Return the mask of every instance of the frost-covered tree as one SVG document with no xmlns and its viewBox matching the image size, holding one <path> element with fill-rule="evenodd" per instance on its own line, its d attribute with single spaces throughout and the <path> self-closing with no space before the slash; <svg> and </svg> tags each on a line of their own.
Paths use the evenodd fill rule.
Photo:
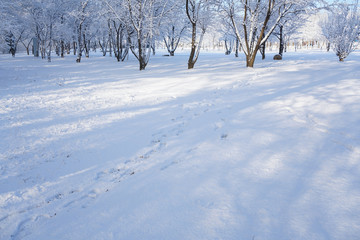
<svg viewBox="0 0 360 240">
<path fill-rule="evenodd" d="M 154 41 L 155 36 L 159 34 L 159 26 L 164 15 L 168 7 L 169 0 L 124 0 L 124 6 L 126 7 L 128 14 L 128 20 L 130 24 L 127 28 L 128 34 L 128 39 L 130 46 L 131 51 L 137 59 L 139 63 L 140 70 L 145 70 L 150 58 L 152 48 Z"/>
<path fill-rule="evenodd" d="M 173 1 L 172 8 L 164 17 L 162 23 L 160 27 L 160 34 L 163 39 L 168 52 L 170 56 L 174 56 L 174 54 L 178 46 L 180 41 L 184 36 L 189 26 L 189 20 L 187 19 L 184 6 L 183 1 Z"/>
<path fill-rule="evenodd" d="M 186 13 L 191 25 L 191 50 L 190 55 L 188 61 L 188 69 L 192 69 L 197 61 L 200 51 L 204 35 L 211 24 L 213 19 L 215 15 L 214 13 L 215 1 L 209 0 L 186 0 Z M 198 39 L 198 34 L 200 36 Z"/>
<path fill-rule="evenodd" d="M 51 56 L 53 49 L 53 45 L 58 42 L 57 41 L 59 36 L 57 27 L 61 24 L 60 20 L 64 13 L 65 9 L 64 10 L 65 2 L 62 0 L 49 0 L 45 3 L 43 3 L 43 12 L 42 10 L 44 38 L 43 51 L 46 51 L 47 59 L 50 63 L 51 61 Z"/>
<path fill-rule="evenodd" d="M 350 4 L 345 2 L 339 3 L 333 6 L 329 14 L 327 19 L 321 23 L 322 31 L 324 36 L 328 41 L 332 47 L 332 48 L 338 57 L 339 61 L 343 61 L 351 52 L 355 50 L 356 42 L 359 38 L 360 30 L 360 20 L 358 8 L 358 0 L 357 0 Z"/>
<path fill-rule="evenodd" d="M 130 29 L 129 12 L 125 10 L 128 8 L 124 1 L 105 0 L 106 11 L 104 14 L 104 18 L 106 18 L 108 22 L 108 27 L 109 41 L 105 43 L 105 36 L 106 35 L 102 34 L 103 39 L 103 43 L 100 44 L 102 49 L 107 48 L 102 45 L 109 45 L 111 50 L 113 49 L 116 58 L 118 62 L 124 61 L 128 54 L 130 46 L 129 43 L 129 37 L 128 33 L 132 33 L 132 29 Z"/>
<path fill-rule="evenodd" d="M 77 51 L 77 57 L 76 62 L 81 63 L 82 53 L 84 49 L 84 41 L 85 43 L 84 37 L 84 33 L 89 20 L 90 13 L 89 8 L 90 3 L 91 5 L 91 0 L 77 0 L 72 3 L 73 5 L 73 10 L 69 13 L 72 19 L 73 26 L 75 27 L 76 38 L 77 42 L 76 41 Z"/>
<path fill-rule="evenodd" d="M 305 0 L 222 0 L 222 6 L 225 12 L 226 12 L 232 23 L 237 37 L 241 42 L 246 58 L 246 67 L 253 67 L 255 62 L 256 55 L 260 48 L 268 39 L 283 18 L 293 13 L 303 11 L 307 8 L 315 3 L 317 1 Z"/>
<path fill-rule="evenodd" d="M 234 49 L 235 51 L 235 56 L 238 57 L 239 43 L 232 25 L 231 22 L 227 21 L 230 20 L 224 16 L 225 17 L 221 17 L 222 21 L 221 31 L 220 32 L 222 36 L 222 37 L 220 40 L 224 41 L 225 49 L 225 55 L 230 55 Z"/>
<path fill-rule="evenodd" d="M 1 4 L 0 11 L 1 18 L 0 19 L 1 22 L 0 27 L 0 34 L 4 42 L 5 43 L 3 47 L 5 47 L 7 52 L 11 53 L 14 57 L 17 51 L 19 42 L 29 36 L 29 31 L 30 27 L 29 22 L 29 16 L 28 12 L 24 11 L 24 2 L 26 3 L 26 1 L 14 0 L 13 1 L 7 0 L 3 0 Z"/>
</svg>

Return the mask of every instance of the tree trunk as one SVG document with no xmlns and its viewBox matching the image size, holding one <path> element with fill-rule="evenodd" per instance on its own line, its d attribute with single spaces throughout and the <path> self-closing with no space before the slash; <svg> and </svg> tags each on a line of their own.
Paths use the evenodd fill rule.
<svg viewBox="0 0 360 240">
<path fill-rule="evenodd" d="M 284 51 L 284 47 L 283 32 L 283 26 L 280 26 L 279 41 L 280 41 L 279 44 L 279 55 L 280 55 L 282 56 Z"/>
<path fill-rule="evenodd" d="M 236 44 L 235 53 L 235 57 L 239 57 L 239 40 L 240 39 L 236 38 Z"/>
<path fill-rule="evenodd" d="M 192 33 L 191 50 L 190 55 L 188 61 L 188 69 L 193 69 L 196 62 L 195 58 L 196 48 L 196 23 L 192 23 Z"/>
<path fill-rule="evenodd" d="M 85 53 L 85 57 L 88 58 L 89 58 L 90 42 L 89 40 L 86 40 L 86 36 L 84 32 L 83 35 L 83 44 Z"/>
<path fill-rule="evenodd" d="M 82 52 L 82 25 L 80 24 L 78 28 L 78 35 L 77 50 L 77 57 L 76 62 L 79 63 L 81 62 Z"/>
<path fill-rule="evenodd" d="M 246 55 L 246 67 L 251 67 L 251 69 L 254 65 L 256 57 L 256 54 L 258 50 L 258 47 L 256 47 L 256 51 L 254 51 L 254 53 Z"/>
<path fill-rule="evenodd" d="M 42 40 L 41 43 L 41 55 L 42 59 L 45 59 L 46 55 L 46 45 L 45 40 Z"/>
<path fill-rule="evenodd" d="M 64 58 L 65 46 L 64 42 L 62 39 L 60 43 L 61 47 L 60 45 L 61 50 L 59 51 L 61 51 L 60 56 L 61 54 L 61 58 Z"/>
<path fill-rule="evenodd" d="M 228 46 L 228 42 L 226 38 L 225 40 L 225 55 L 230 55 L 231 53 L 231 44 L 230 42 L 230 46 Z"/>
<path fill-rule="evenodd" d="M 77 53 L 77 45 L 75 41 L 73 43 L 73 51 L 74 57 Z"/>
<path fill-rule="evenodd" d="M 66 45 L 67 56 L 68 54 L 69 56 L 71 49 L 71 44 L 69 41 Z"/>
<path fill-rule="evenodd" d="M 139 33 L 138 34 L 138 55 L 139 67 L 140 71 L 145 70 L 146 66 L 146 62 L 144 58 L 142 46 L 142 42 L 140 38 L 140 36 L 142 36 L 141 32 Z"/>
<path fill-rule="evenodd" d="M 121 26 L 120 24 L 119 28 L 115 28 L 116 30 L 116 53 L 115 55 L 118 62 L 120 62 L 122 51 L 122 41 L 121 41 L 122 39 L 120 35 L 121 34 L 120 31 Z M 114 25 L 115 27 L 115 23 L 114 21 Z"/>
<path fill-rule="evenodd" d="M 260 52 L 262 56 L 262 60 L 264 60 L 266 57 L 266 42 L 262 43 L 264 44 L 261 44 L 260 48 Z"/>
<path fill-rule="evenodd" d="M 51 62 L 51 58 L 52 44 L 52 22 L 50 25 L 49 43 L 48 56 L 48 62 Z"/>
<path fill-rule="evenodd" d="M 155 43 L 151 44 L 151 46 L 152 52 L 155 57 L 156 53 L 156 50 Z"/>
<path fill-rule="evenodd" d="M 33 47 L 34 57 L 39 57 L 39 39 L 36 37 L 34 37 L 33 40 Z"/>
</svg>

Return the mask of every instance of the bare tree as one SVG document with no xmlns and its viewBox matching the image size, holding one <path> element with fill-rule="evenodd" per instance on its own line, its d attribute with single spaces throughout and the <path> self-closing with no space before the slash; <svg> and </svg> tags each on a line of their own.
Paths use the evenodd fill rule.
<svg viewBox="0 0 360 240">
<path fill-rule="evenodd" d="M 181 39 L 184 35 L 189 25 L 189 23 L 185 13 L 185 9 L 183 6 L 182 1 L 174 1 L 173 5 L 173 9 L 168 14 L 164 16 L 164 18 L 160 27 L 161 35 L 163 39 L 168 52 L 170 56 L 174 56 L 174 54 L 178 46 Z"/>
<path fill-rule="evenodd" d="M 225 0 L 223 3 L 224 9 L 227 13 L 233 25 L 237 38 L 241 41 L 246 59 L 246 67 L 253 67 L 254 65 L 257 53 L 262 45 L 266 42 L 274 30 L 283 18 L 289 14 L 296 12 L 304 11 L 308 7 L 315 1 L 303 0 L 268 0 L 264 1 L 258 0 Z"/>
<path fill-rule="evenodd" d="M 84 32 L 86 28 L 86 22 L 88 19 L 90 15 L 90 11 L 88 10 L 89 6 L 91 0 L 77 0 L 73 2 L 72 3 L 73 9 L 69 14 L 71 24 L 74 28 L 75 30 L 76 41 L 76 45 L 74 41 L 74 55 L 75 53 L 75 49 L 76 47 L 77 57 L 76 62 L 81 63 L 82 53 L 84 49 Z"/>
<path fill-rule="evenodd" d="M 140 70 L 144 70 L 146 67 L 149 61 L 154 38 L 156 34 L 159 34 L 158 29 L 162 19 L 167 9 L 168 5 L 168 0 L 125 0 L 125 4 L 127 8 L 129 21 L 131 25 L 127 27 L 128 35 L 128 41 L 130 41 L 130 48 L 132 52 L 139 62 L 139 66 Z"/>
<path fill-rule="evenodd" d="M 211 15 L 213 4 L 215 2 L 208 0 L 186 0 L 186 13 L 191 25 L 191 50 L 190 55 L 188 61 L 188 69 L 192 69 L 197 61 L 199 56 L 200 51 L 204 35 L 209 25 L 210 27 L 212 14 Z M 201 34 L 199 38 L 197 37 L 198 33 Z"/>
</svg>

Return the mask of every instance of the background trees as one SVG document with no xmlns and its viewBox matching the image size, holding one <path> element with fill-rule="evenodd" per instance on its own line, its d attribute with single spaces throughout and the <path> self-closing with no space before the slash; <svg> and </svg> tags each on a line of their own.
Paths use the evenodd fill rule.
<svg viewBox="0 0 360 240">
<path fill-rule="evenodd" d="M 149 61 L 151 52 L 155 52 L 155 43 L 162 44 L 172 57 L 180 44 L 189 49 L 188 68 L 193 68 L 198 59 L 201 49 L 206 41 L 206 33 L 210 32 L 212 37 L 212 47 L 222 47 L 228 55 L 234 48 L 237 56 L 239 47 L 243 50 L 247 67 L 253 67 L 258 51 L 262 53 L 264 59 L 266 43 L 273 36 L 278 38 L 279 55 L 285 50 L 287 41 L 308 18 L 309 10 L 318 8 L 320 3 L 324 4 L 324 0 L 165 0 L 1 0 L 0 5 L 0 47 L 3 52 L 10 53 L 15 56 L 19 44 L 25 48 L 30 55 L 30 49 L 35 56 L 40 56 L 50 61 L 53 53 L 63 57 L 71 51 L 77 56 L 76 61 L 80 63 L 83 53 L 88 58 L 91 50 L 100 49 L 104 55 L 115 56 L 117 61 L 121 62 L 125 60 L 129 53 L 133 54 L 139 62 L 139 69 L 144 71 Z M 351 4 L 341 3 L 328 6 L 331 11 L 327 20 L 323 22 L 322 27 L 323 32 L 341 61 L 355 48 L 354 43 L 359 34 L 358 0 Z M 223 44 L 215 46 L 221 40 Z"/>
<path fill-rule="evenodd" d="M 291 14 L 295 15 L 302 13 L 308 8 L 314 5 L 316 1 L 300 0 L 268 0 L 264 1 L 258 0 L 224 0 L 222 3 L 222 7 L 230 19 L 237 37 L 241 42 L 244 49 L 244 53 L 246 57 L 246 66 L 250 68 L 254 66 L 256 56 L 260 48 L 260 46 L 264 44 L 272 34 L 276 27 L 282 24 L 282 20 Z"/>
</svg>

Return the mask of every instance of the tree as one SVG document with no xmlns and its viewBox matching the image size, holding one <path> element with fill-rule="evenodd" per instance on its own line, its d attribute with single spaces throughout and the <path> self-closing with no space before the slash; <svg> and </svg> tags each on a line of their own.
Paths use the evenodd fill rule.
<svg viewBox="0 0 360 240">
<path fill-rule="evenodd" d="M 243 47 L 244 53 L 246 57 L 246 67 L 253 67 L 257 53 L 262 45 L 266 42 L 274 30 L 278 25 L 282 19 L 290 14 L 305 11 L 305 9 L 313 5 L 316 1 L 304 0 L 229 0 L 224 0 L 222 5 L 224 10 L 230 19 L 234 28 L 236 36 L 240 41 Z"/>
<path fill-rule="evenodd" d="M 116 10 L 113 3 L 108 0 L 104 0 L 119 21 L 127 31 L 127 40 L 131 51 L 138 61 L 140 70 L 145 70 L 150 58 L 151 48 L 152 50 L 155 35 L 160 34 L 158 29 L 162 19 L 168 7 L 169 0 L 124 0 L 124 8 L 126 9 L 125 20 L 123 18 Z"/>
<path fill-rule="evenodd" d="M 70 25 L 74 27 L 75 28 L 76 44 L 77 52 L 77 56 L 76 63 L 81 63 L 82 53 L 84 49 L 84 35 L 86 28 L 89 23 L 90 19 L 90 11 L 89 7 L 90 3 L 91 0 L 77 0 L 72 2 L 72 9 L 74 9 L 68 13 L 69 17 Z M 74 45 L 74 51 L 75 49 L 75 43 Z"/>
<path fill-rule="evenodd" d="M 155 35 L 159 34 L 158 29 L 162 19 L 167 9 L 168 0 L 125 0 L 128 13 L 129 19 L 131 26 L 127 28 L 129 37 L 127 41 L 130 41 L 130 48 L 132 52 L 139 62 L 139 70 L 145 70 L 150 58 L 152 45 L 153 45 Z"/>
<path fill-rule="evenodd" d="M 18 43 L 25 37 L 23 36 L 28 36 L 29 23 L 29 15 L 21 10 L 23 5 L 22 1 L 17 0 L 11 1 L 6 1 L 4 0 L 1 5 L 0 10 L 0 15 L 2 16 L 0 28 L 0 32 L 3 37 L 4 42 L 6 42 L 6 48 L 8 52 L 12 54 L 14 58 L 18 48 Z"/>
<path fill-rule="evenodd" d="M 357 0 L 350 4 L 344 2 L 334 5 L 329 14 L 328 19 L 322 22 L 321 25 L 323 34 L 330 44 L 338 57 L 339 61 L 343 61 L 351 52 L 355 50 L 356 44 L 354 43 L 358 40 L 360 32 L 360 19 L 358 9 L 358 0 Z"/>
<path fill-rule="evenodd" d="M 207 29 L 211 23 L 211 19 L 213 16 L 213 12 L 214 2 L 210 0 L 186 0 L 186 14 L 190 22 L 192 31 L 191 34 L 191 50 L 190 55 L 188 61 L 188 69 L 192 69 L 197 61 L 199 56 L 200 51 L 204 35 Z M 197 36 L 200 31 L 200 36 L 198 40 Z"/>
<path fill-rule="evenodd" d="M 101 46 L 102 49 L 107 48 L 105 47 L 108 43 L 111 49 L 113 47 L 114 54 L 118 62 L 124 61 L 127 56 L 129 51 L 128 32 L 128 28 L 130 25 L 128 18 L 128 14 L 126 10 L 126 6 L 124 1 L 116 1 L 106 0 L 105 3 L 106 7 L 103 19 L 104 18 L 107 18 L 108 23 L 109 35 L 109 40 L 106 44 L 103 39 L 103 44 Z M 102 34 L 104 40 L 104 33 Z M 129 30 L 130 33 L 133 30 Z"/>
<path fill-rule="evenodd" d="M 181 39 L 184 35 L 189 25 L 189 22 L 187 18 L 185 13 L 185 9 L 181 3 L 183 3 L 176 0 L 173 4 L 173 9 L 166 14 L 163 19 L 160 31 L 161 31 L 161 35 L 163 39 L 168 52 L 170 56 L 174 56 L 174 54 L 178 46 Z"/>
<path fill-rule="evenodd" d="M 286 53 L 286 47 L 289 40 L 292 35 L 296 34 L 298 29 L 306 22 L 305 15 L 301 13 L 292 13 L 294 14 L 289 14 L 288 16 L 283 18 L 279 23 L 277 27 L 274 31 L 273 34 L 279 41 L 279 55 L 283 56 L 284 50 Z"/>
</svg>

